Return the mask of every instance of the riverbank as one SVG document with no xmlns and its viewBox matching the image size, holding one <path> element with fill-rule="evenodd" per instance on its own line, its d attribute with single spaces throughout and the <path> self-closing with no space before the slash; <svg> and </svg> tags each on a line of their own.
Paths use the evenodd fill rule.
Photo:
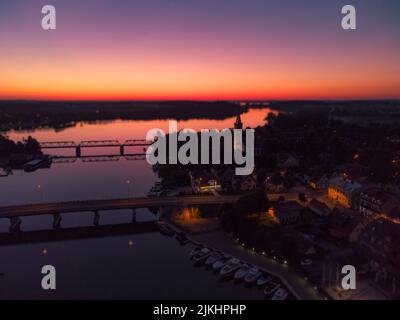
<svg viewBox="0 0 400 320">
<path fill-rule="evenodd" d="M 244 247 L 218 226 L 217 227 L 214 219 L 202 219 L 202 222 L 193 223 L 193 222 L 184 224 L 182 221 L 176 220 L 174 215 L 170 215 L 165 219 L 175 227 L 187 233 L 190 239 L 195 243 L 203 244 L 205 246 L 219 250 L 242 260 L 260 267 L 268 272 L 272 275 L 280 278 L 283 284 L 295 295 L 297 299 L 304 300 L 319 300 L 323 299 L 320 293 L 308 282 L 303 278 L 297 275 L 295 270 L 286 264 L 281 264 L 270 258 L 254 251 L 250 248 Z M 201 224 L 201 229 L 198 228 Z M 207 225 L 209 229 L 207 230 Z"/>
<path fill-rule="evenodd" d="M 66 128 L 73 127 L 79 122 L 89 122 L 94 123 L 104 121 L 110 121 L 119 119 L 128 120 L 167 120 L 172 118 L 178 120 L 203 119 L 217 119 L 221 120 L 234 117 L 239 113 L 247 112 L 250 109 L 230 102 L 218 101 L 29 101 L 0 101 L 0 131 L 7 132 L 11 130 L 20 131 L 48 128 L 52 128 L 62 130 Z"/>
<path fill-rule="evenodd" d="M 243 247 L 233 239 L 230 235 L 223 231 L 213 231 L 213 232 L 194 235 L 193 234 L 192 239 L 207 246 L 212 247 L 225 252 L 240 259 L 261 267 L 271 274 L 281 279 L 284 284 L 298 299 L 305 300 L 319 300 L 323 298 L 306 280 L 296 275 L 295 271 L 291 269 L 289 265 L 282 265 L 274 260 L 255 252 L 248 248 Z"/>
</svg>

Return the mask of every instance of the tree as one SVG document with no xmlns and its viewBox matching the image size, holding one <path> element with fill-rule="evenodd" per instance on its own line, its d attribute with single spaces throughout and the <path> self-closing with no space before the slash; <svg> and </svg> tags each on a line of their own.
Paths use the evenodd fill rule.
<svg viewBox="0 0 400 320">
<path fill-rule="evenodd" d="M 307 201 L 305 193 L 299 193 L 298 198 L 301 202 L 306 202 Z"/>
<path fill-rule="evenodd" d="M 25 153 L 32 154 L 41 154 L 41 148 L 39 142 L 35 139 L 30 136 L 25 140 L 24 141 L 24 145 Z"/>
<path fill-rule="evenodd" d="M 378 155 L 374 156 L 370 164 L 369 169 L 371 178 L 374 182 L 381 183 L 386 183 L 390 181 L 390 180 L 393 176 L 395 172 L 395 167 L 392 163 L 392 157 L 388 154 L 376 154 Z"/>
<path fill-rule="evenodd" d="M 259 189 L 247 194 L 239 199 L 237 203 L 237 207 L 239 211 L 246 215 L 253 213 L 257 213 L 261 214 L 262 212 L 267 210 L 269 207 L 269 200 L 267 196 L 266 192 L 260 189 Z"/>
<path fill-rule="evenodd" d="M 282 184 L 283 180 L 283 179 L 280 173 L 278 172 L 273 175 L 272 174 L 271 180 L 272 184 L 277 185 L 278 185 Z"/>
</svg>

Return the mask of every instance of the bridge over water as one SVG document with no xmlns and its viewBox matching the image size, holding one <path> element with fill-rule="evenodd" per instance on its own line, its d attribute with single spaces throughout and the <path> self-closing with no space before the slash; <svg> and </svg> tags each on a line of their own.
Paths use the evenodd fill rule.
<svg viewBox="0 0 400 320">
<path fill-rule="evenodd" d="M 122 156 L 119 154 L 112 154 L 108 155 L 101 155 L 79 156 L 52 156 L 52 163 L 58 164 L 69 163 L 74 163 L 79 160 L 85 163 L 94 162 L 113 162 L 121 160 L 119 159 L 124 159 L 130 161 L 143 160 L 147 159 L 145 154 L 126 154 Z"/>
<path fill-rule="evenodd" d="M 65 228 L 60 229 L 40 230 L 6 233 L 0 233 L 0 246 L 16 245 L 30 243 L 28 244 L 38 243 L 64 241 L 80 240 L 84 239 L 101 238 L 130 235 L 135 234 L 142 234 L 158 232 L 155 221 L 147 221 L 145 222 L 139 222 L 108 225 L 89 226 Z"/>
<path fill-rule="evenodd" d="M 43 142 L 39 142 L 41 149 L 75 149 L 76 158 L 81 156 L 82 149 L 87 148 L 95 148 L 118 147 L 120 151 L 119 155 L 125 155 L 125 147 L 146 147 L 150 146 L 153 142 L 151 141 L 140 139 L 134 139 L 132 140 L 127 140 L 122 143 L 117 140 L 94 140 L 82 141 L 79 143 L 72 141 L 59 141 Z"/>
<path fill-rule="evenodd" d="M 76 201 L 53 203 L 34 204 L 0 207 L 0 218 L 6 218 L 10 219 L 10 232 L 19 231 L 22 222 L 21 217 L 32 216 L 49 215 L 53 215 L 53 227 L 58 230 L 61 226 L 62 214 L 78 212 L 94 212 L 94 225 L 99 225 L 100 217 L 100 211 L 131 209 L 133 213 L 133 220 L 136 220 L 136 209 L 140 208 L 165 207 L 180 207 L 204 205 L 234 204 L 241 196 L 205 196 L 181 196 L 150 198 L 149 197 L 120 199 L 96 200 Z"/>
</svg>

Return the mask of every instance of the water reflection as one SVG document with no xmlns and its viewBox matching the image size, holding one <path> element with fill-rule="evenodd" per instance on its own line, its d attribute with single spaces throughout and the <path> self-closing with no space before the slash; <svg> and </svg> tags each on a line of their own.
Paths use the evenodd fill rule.
<svg viewBox="0 0 400 320">
<path fill-rule="evenodd" d="M 51 228 L 52 216 L 29 217 L 23 218 L 22 230 L 43 239 L 34 243 L 0 247 L 0 272 L 5 274 L 0 281 L 0 299 L 42 298 L 155 299 L 260 299 L 263 294 L 255 289 L 248 289 L 229 283 L 221 284 L 219 278 L 202 268 L 194 268 L 188 257 L 190 246 L 181 247 L 174 239 L 163 236 L 157 232 L 143 233 L 130 232 L 117 234 L 119 224 L 130 224 L 132 215 L 122 210 L 102 213 L 102 224 L 117 225 L 105 227 L 101 231 L 114 232 L 113 237 L 103 237 L 100 231 L 91 231 L 84 228 L 93 224 L 93 213 L 79 213 L 64 215 L 63 228 L 76 228 L 74 235 L 63 241 L 50 241 L 52 234 L 36 231 Z M 29 203 L 48 202 L 145 196 L 156 180 L 153 170 L 144 160 L 130 161 L 122 157 L 118 161 L 92 162 L 54 163 L 50 169 L 41 169 L 31 173 L 15 170 L 11 176 L 0 178 L 0 206 Z M 28 133 L 40 141 L 71 141 L 116 139 L 120 141 L 143 138 L 149 129 L 156 128 L 167 130 L 169 124 L 165 121 L 115 121 L 101 124 L 82 124 L 62 131 L 42 130 Z M 179 122 L 179 128 L 215 128 L 220 129 L 232 127 L 235 117 L 224 120 L 192 120 Z M 41 289 L 41 267 L 46 264 L 54 265 L 57 270 L 57 291 L 47 292 Z M 254 127 L 262 124 L 270 109 L 252 109 L 241 117 L 245 127 Z M 155 215 L 145 208 L 137 211 L 137 220 L 141 222 L 155 220 Z M 9 137 L 19 140 L 28 135 L 22 132 L 10 132 Z M 79 232 L 86 234 L 99 232 L 96 238 L 79 239 Z M 9 221 L 0 220 L 0 232 L 8 231 Z M 70 150 L 56 151 L 66 156 Z M 86 154 L 96 153 L 96 150 L 88 150 Z M 115 149 L 101 151 L 113 153 Z"/>
</svg>

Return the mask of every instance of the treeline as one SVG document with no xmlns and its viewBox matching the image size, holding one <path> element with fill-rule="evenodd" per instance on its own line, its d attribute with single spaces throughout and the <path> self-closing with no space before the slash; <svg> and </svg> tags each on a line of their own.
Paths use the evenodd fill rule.
<svg viewBox="0 0 400 320">
<path fill-rule="evenodd" d="M 63 128 L 72 125 L 76 122 L 108 121 L 120 119 L 129 120 L 146 120 L 169 119 L 185 120 L 192 119 L 225 119 L 235 116 L 240 112 L 248 110 L 236 104 L 227 102 L 185 101 L 162 101 L 156 102 L 146 101 L 114 101 L 0 101 L 0 130 L 7 131 L 12 129 L 16 130 L 33 129 L 41 127 Z"/>
<path fill-rule="evenodd" d="M 41 154 L 41 149 L 40 145 L 37 140 L 30 136 L 22 141 L 15 142 L 7 137 L 0 134 L 0 156 L 9 156 L 13 154 L 37 155 Z"/>
<path fill-rule="evenodd" d="M 400 116 L 400 100 L 354 100 L 352 101 L 274 101 L 270 103 L 270 108 L 281 111 L 293 113 L 305 113 L 314 115 L 321 114 L 332 116 L 349 116 L 361 118 L 375 116 Z"/>
</svg>

